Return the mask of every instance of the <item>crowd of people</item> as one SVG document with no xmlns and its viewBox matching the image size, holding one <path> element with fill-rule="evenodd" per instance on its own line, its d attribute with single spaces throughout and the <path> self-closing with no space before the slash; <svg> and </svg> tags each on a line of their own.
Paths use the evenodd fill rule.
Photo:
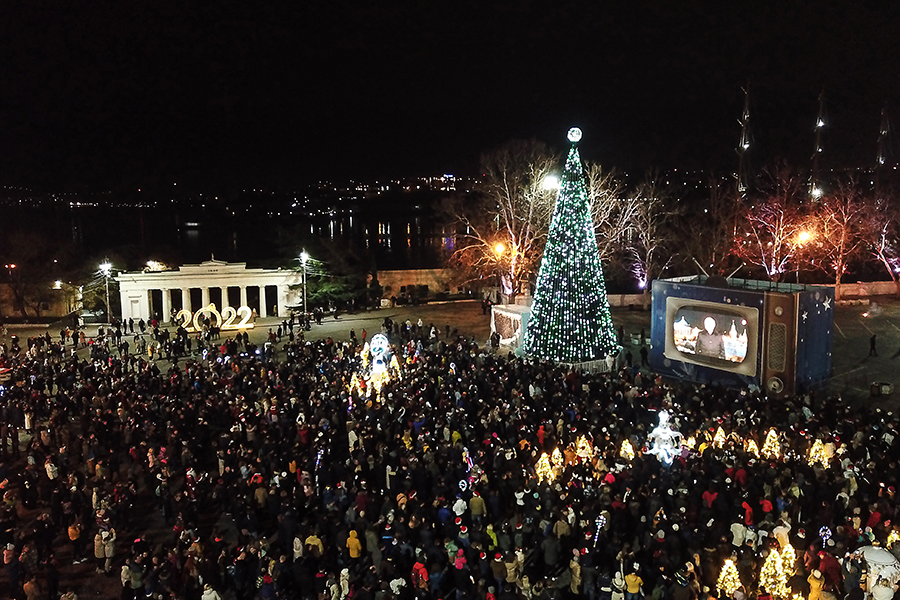
<svg viewBox="0 0 900 600">
<path fill-rule="evenodd" d="M 0 585 L 13 598 L 84 598 L 117 587 L 122 598 L 387 600 L 391 598 L 673 600 L 708 600 L 726 595 L 716 585 L 724 560 L 733 557 L 741 578 L 734 600 L 769 596 L 759 585 L 760 568 L 768 551 L 792 545 L 798 558 L 789 569 L 791 592 L 809 600 L 862 599 L 866 564 L 847 555 L 863 545 L 887 545 L 895 520 L 898 451 L 897 416 L 811 393 L 785 399 L 767 399 L 758 392 L 662 381 L 635 363 L 603 374 L 578 373 L 552 364 L 498 354 L 454 330 L 409 322 L 385 325 L 400 367 L 377 386 L 365 384 L 364 339 L 308 341 L 292 330 L 272 352 L 257 353 L 228 337 L 179 362 L 111 355 L 93 359 L 61 350 L 57 341 L 37 338 L 1 358 L 12 371 L 0 390 L 0 538 L 4 567 Z M 693 448 L 679 448 L 670 466 L 642 450 L 662 408 L 672 414 L 672 427 L 696 440 Z M 539 481 L 534 470 L 540 456 L 556 449 L 565 457 L 555 479 Z M 780 458 L 762 458 L 747 442 L 762 448 L 769 428 L 779 431 Z M 815 439 L 824 442 L 828 458 L 812 465 L 804 459 Z M 575 452 L 579 439 L 589 440 L 589 454 Z M 626 439 L 635 450 L 633 458 L 621 451 Z M 720 428 L 728 439 L 713 441 Z"/>
</svg>

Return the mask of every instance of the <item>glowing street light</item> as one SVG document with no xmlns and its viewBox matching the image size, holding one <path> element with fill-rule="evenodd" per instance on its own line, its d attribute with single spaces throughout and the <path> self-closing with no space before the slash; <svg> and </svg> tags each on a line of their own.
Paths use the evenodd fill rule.
<svg viewBox="0 0 900 600">
<path fill-rule="evenodd" d="M 502 243 L 497 243 L 494 248 L 495 253 L 497 254 L 498 258 L 502 256 L 502 255 L 505 250 L 505 245 Z"/>
<path fill-rule="evenodd" d="M 813 239 L 813 234 L 807 230 L 803 230 L 798 233 L 797 240 L 797 244 L 801 246 L 807 243 Z"/>
<path fill-rule="evenodd" d="M 560 182 L 559 178 L 555 175 L 547 175 L 542 182 L 542 188 L 545 190 L 558 190 L 560 187 Z"/>
</svg>

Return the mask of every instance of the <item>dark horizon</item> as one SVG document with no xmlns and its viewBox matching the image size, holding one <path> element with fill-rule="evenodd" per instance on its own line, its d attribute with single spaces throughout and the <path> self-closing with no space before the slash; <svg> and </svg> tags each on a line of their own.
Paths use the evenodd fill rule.
<svg viewBox="0 0 900 600">
<path fill-rule="evenodd" d="M 447 173 L 475 175 L 479 154 L 513 138 L 535 138 L 562 149 L 568 127 L 578 124 L 585 132 L 581 156 L 621 170 L 706 169 L 723 175 L 736 169 L 744 85 L 750 82 L 752 146 L 747 156 L 752 170 L 783 160 L 804 169 L 812 154 L 819 93 L 825 90 L 827 117 L 821 167 L 874 167 L 881 108 L 898 108 L 896 39 L 900 39 L 900 7 L 790 2 L 760 6 L 723 6 L 694 1 L 626 6 L 576 2 L 561 6 L 536 2 L 444 3 L 411 6 L 293 5 L 285 9 L 224 2 L 207 9 L 164 2 L 141 7 L 124 4 L 19 3 L 8 8 L 0 39 L 4 58 L 0 70 L 5 89 L 0 106 L 0 183 L 63 191 L 162 189 L 175 183 L 193 188 L 299 187 L 317 180 L 381 179 Z"/>
</svg>

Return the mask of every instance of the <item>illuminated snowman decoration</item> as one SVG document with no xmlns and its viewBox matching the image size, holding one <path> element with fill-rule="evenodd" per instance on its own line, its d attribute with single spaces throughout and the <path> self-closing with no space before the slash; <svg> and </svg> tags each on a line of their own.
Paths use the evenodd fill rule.
<svg viewBox="0 0 900 600">
<path fill-rule="evenodd" d="M 369 350 L 371 357 L 371 374 L 376 375 L 386 371 L 390 358 L 390 346 L 389 341 L 386 335 L 380 333 L 373 336 L 369 345 Z"/>
<path fill-rule="evenodd" d="M 648 435 L 648 442 L 651 447 L 647 454 L 655 454 L 658 459 L 666 465 L 670 465 L 675 457 L 681 452 L 682 436 L 679 432 L 673 430 L 669 423 L 669 413 L 664 410 L 659 412 L 659 425 Z"/>
</svg>

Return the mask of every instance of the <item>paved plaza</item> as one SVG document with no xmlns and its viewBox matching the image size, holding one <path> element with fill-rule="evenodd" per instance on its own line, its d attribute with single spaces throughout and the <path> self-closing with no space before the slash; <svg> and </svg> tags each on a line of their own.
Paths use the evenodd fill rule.
<svg viewBox="0 0 900 600">
<path fill-rule="evenodd" d="M 828 389 L 830 394 L 839 394 L 855 401 L 865 400 L 887 406 L 900 405 L 900 299 L 892 297 L 875 297 L 868 303 L 835 307 L 835 333 L 833 341 L 833 376 Z M 313 340 L 331 337 L 336 340 L 347 340 L 352 328 L 360 338 L 364 329 L 370 337 L 380 331 L 384 319 L 388 317 L 397 322 L 422 320 L 425 325 L 435 325 L 442 333 L 447 325 L 467 336 L 473 336 L 479 344 L 486 344 L 490 334 L 490 316 L 482 314 L 480 302 L 472 300 L 387 308 L 363 312 L 339 314 L 338 320 L 327 316 L 320 325 L 313 324 L 306 337 Z M 613 308 L 612 315 L 616 326 L 623 326 L 626 333 L 625 347 L 639 360 L 638 345 L 631 345 L 632 335 L 638 336 L 642 328 L 650 338 L 650 312 L 638 309 Z M 250 340 L 259 346 L 265 343 L 269 328 L 275 329 L 281 322 L 280 318 L 257 319 L 255 328 L 249 330 Z M 872 383 L 888 383 L 897 387 L 897 392 L 889 396 L 871 396 Z M 24 341 L 27 337 L 45 334 L 45 327 L 25 327 L 10 330 Z M 869 356 L 871 335 L 876 335 L 877 356 Z M 87 335 L 96 335 L 97 325 L 88 325 Z M 52 327 L 48 330 L 55 339 L 58 331 Z M 78 354 L 87 356 L 86 351 L 82 350 Z"/>
</svg>

